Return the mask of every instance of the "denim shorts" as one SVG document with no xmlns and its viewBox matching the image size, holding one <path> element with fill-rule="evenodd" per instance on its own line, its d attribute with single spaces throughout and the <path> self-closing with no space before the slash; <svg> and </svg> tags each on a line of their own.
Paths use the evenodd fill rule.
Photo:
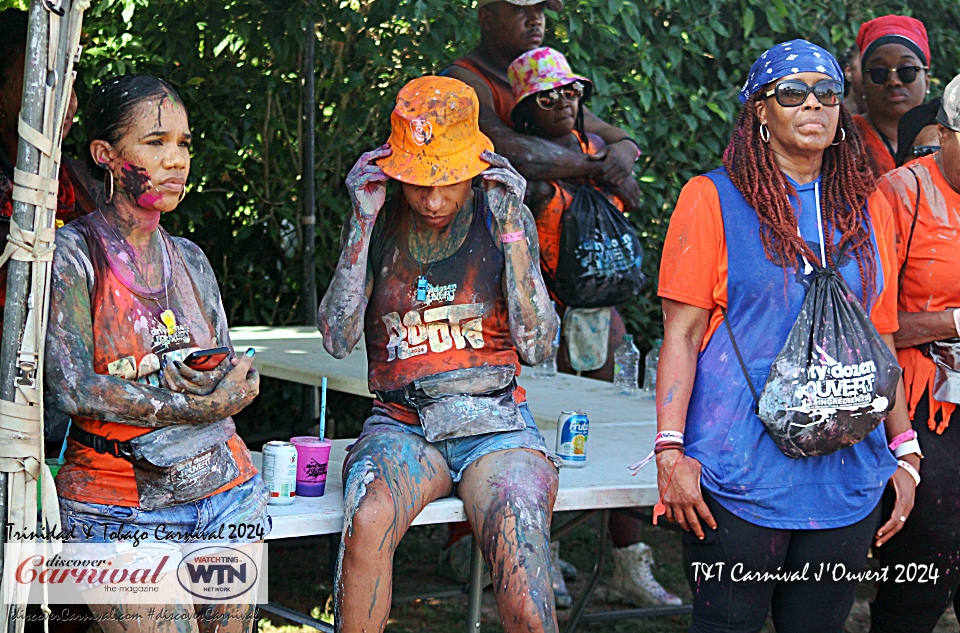
<svg viewBox="0 0 960 633">
<path fill-rule="evenodd" d="M 142 542 L 187 543 L 222 542 L 241 543 L 260 541 L 271 531 L 272 523 L 267 511 L 268 492 L 259 474 L 226 491 L 195 501 L 157 510 L 147 511 L 140 508 L 92 503 L 59 498 L 62 527 L 67 535 L 66 542 L 93 543 L 109 543 L 128 542 L 137 545 Z"/>
<path fill-rule="evenodd" d="M 464 471 L 471 463 L 488 454 L 511 449 L 528 449 L 541 452 L 559 469 L 560 463 L 555 454 L 549 451 L 525 401 L 517 406 L 526 425 L 524 429 L 513 431 L 505 431 L 450 439 L 431 443 L 445 458 L 453 482 L 458 484 Z M 385 409 L 374 407 L 373 413 L 364 423 L 361 435 L 351 449 L 358 444 L 366 437 L 385 431 L 400 432 L 419 437 L 426 441 L 422 427 L 402 422 L 390 417 Z"/>
</svg>

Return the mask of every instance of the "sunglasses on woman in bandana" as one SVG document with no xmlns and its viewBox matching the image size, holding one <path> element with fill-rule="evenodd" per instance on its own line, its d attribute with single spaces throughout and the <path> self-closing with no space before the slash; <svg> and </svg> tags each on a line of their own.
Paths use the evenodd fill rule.
<svg viewBox="0 0 960 633">
<path fill-rule="evenodd" d="M 896 73 L 901 83 L 906 84 L 912 84 L 916 79 L 919 72 L 928 70 L 928 67 L 916 66 L 902 66 L 898 68 L 892 69 L 881 67 L 874 67 L 866 69 L 862 72 L 868 73 L 871 82 L 876 85 L 882 85 L 886 83 L 891 73 Z"/>
<path fill-rule="evenodd" d="M 584 93 L 584 86 L 579 82 L 574 82 L 568 85 L 553 89 L 539 92 L 536 96 L 536 102 L 541 109 L 546 110 L 556 109 L 563 100 L 569 103 L 581 99 Z"/>
<path fill-rule="evenodd" d="M 828 106 L 838 106 L 843 99 L 843 88 L 841 82 L 834 80 L 823 80 L 811 86 L 800 80 L 786 80 L 779 83 L 771 90 L 764 94 L 764 98 L 775 96 L 778 104 L 784 107 L 797 107 L 805 103 L 809 94 L 813 93 L 821 105 Z"/>
</svg>

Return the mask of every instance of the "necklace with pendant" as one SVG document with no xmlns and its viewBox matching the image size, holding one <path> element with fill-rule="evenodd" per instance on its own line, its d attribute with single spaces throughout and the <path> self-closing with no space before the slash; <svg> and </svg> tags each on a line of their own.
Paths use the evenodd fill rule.
<svg viewBox="0 0 960 633">
<path fill-rule="evenodd" d="M 168 256 L 164 239 L 158 227 L 158 237 L 162 255 L 161 284 L 164 290 L 166 309 L 156 297 L 150 297 L 161 310 L 160 321 L 166 328 L 167 334 L 171 336 L 176 333 L 177 325 L 176 316 L 170 307 L 169 294 L 169 289 L 166 277 L 166 271 L 168 263 Z M 145 287 L 149 291 L 149 285 L 145 276 L 138 265 L 135 253 L 129 243 L 112 224 L 107 221 L 101 210 L 98 210 L 103 221 L 111 230 L 121 243 L 129 256 L 135 272 Z"/>
<path fill-rule="evenodd" d="M 425 302 L 427 297 L 428 283 L 426 275 L 430 273 L 434 264 L 442 258 L 442 257 L 430 263 L 426 272 L 424 273 L 420 256 L 421 246 L 419 232 L 416 222 L 416 211 L 410 208 L 411 217 L 414 229 L 414 236 L 416 243 L 416 251 L 415 256 L 420 274 L 417 279 L 415 288 L 416 294 L 416 301 L 421 302 Z M 459 221 L 460 213 L 466 205 L 465 203 L 458 208 L 452 224 L 455 225 Z"/>
</svg>

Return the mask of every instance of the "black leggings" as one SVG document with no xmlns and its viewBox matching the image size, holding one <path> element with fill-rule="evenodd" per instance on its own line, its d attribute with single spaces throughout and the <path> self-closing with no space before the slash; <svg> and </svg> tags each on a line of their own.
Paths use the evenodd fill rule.
<svg viewBox="0 0 960 633">
<path fill-rule="evenodd" d="M 872 536 L 878 527 L 880 504 L 863 520 L 843 528 L 819 530 L 779 530 L 758 526 L 733 515 L 704 492 L 704 497 L 718 525 L 717 531 L 705 527 L 705 539 L 701 541 L 691 532 L 684 532 L 683 539 L 686 567 L 694 594 L 694 607 L 691 633 L 743 633 L 760 631 L 770 610 L 778 633 L 841 633 L 855 597 L 858 580 L 831 579 L 837 563 L 842 563 L 848 573 L 857 574 L 863 572 Z M 772 580 L 745 580 L 746 573 L 766 572 L 776 574 L 793 571 L 802 573 L 807 565 L 806 579 Z M 722 577 L 707 580 L 703 564 L 724 563 Z M 814 580 L 821 564 L 829 564 L 819 583 Z"/>
<path fill-rule="evenodd" d="M 955 410 L 949 425 L 942 435 L 937 435 L 928 428 L 929 409 L 928 396 L 923 394 L 914 417 L 914 425 L 924 456 L 921 465 L 921 483 L 917 490 L 914 508 L 902 530 L 875 553 L 881 565 L 889 570 L 887 581 L 878 584 L 878 594 L 872 606 L 872 633 L 923 633 L 932 631 L 950 603 L 960 612 L 958 589 L 960 582 L 960 409 Z M 884 498 L 884 507 L 892 507 L 892 494 Z M 930 577 L 931 567 L 938 577 L 935 584 Z M 911 583 L 909 577 L 908 572 L 916 572 Z"/>
</svg>

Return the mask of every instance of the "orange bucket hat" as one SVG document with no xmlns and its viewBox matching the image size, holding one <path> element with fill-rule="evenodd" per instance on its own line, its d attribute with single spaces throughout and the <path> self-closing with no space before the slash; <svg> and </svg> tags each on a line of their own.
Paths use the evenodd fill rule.
<svg viewBox="0 0 960 633">
<path fill-rule="evenodd" d="M 408 82 L 399 92 L 391 118 L 391 133 L 388 140 L 393 154 L 377 161 L 380 168 L 390 177 L 401 182 L 422 186 L 441 186 L 459 183 L 473 178 L 490 166 L 479 157 L 484 149 L 494 151 L 493 142 L 479 130 L 479 103 L 474 90 L 465 83 L 449 77 L 425 76 Z"/>
</svg>

